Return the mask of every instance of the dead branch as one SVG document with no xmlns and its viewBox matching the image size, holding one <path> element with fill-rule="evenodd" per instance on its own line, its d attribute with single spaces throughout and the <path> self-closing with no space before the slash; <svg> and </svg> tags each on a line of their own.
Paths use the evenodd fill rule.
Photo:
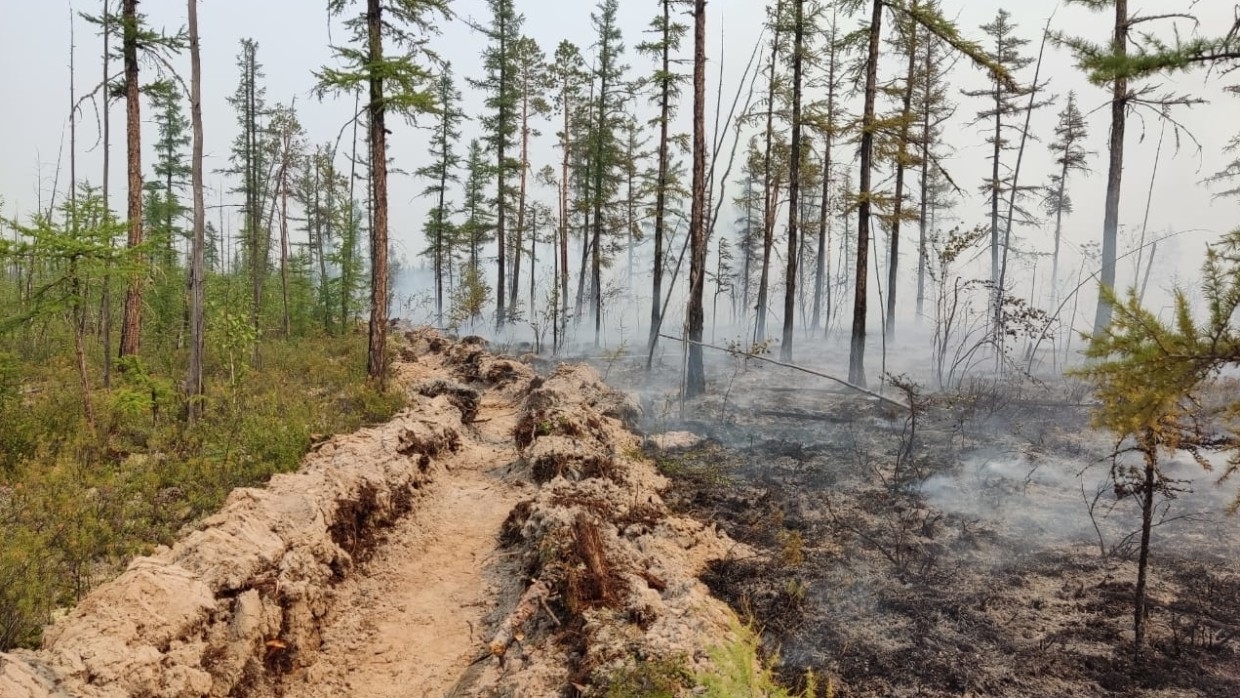
<svg viewBox="0 0 1240 698">
<path fill-rule="evenodd" d="M 515 608 L 501 623 L 498 630 L 489 644 L 490 656 L 503 658 L 508 648 L 514 641 L 518 640 L 523 626 L 530 621 L 549 595 L 550 591 L 546 584 L 540 580 L 535 580 L 522 595 Z"/>
<path fill-rule="evenodd" d="M 834 376 L 814 370 L 764 357 L 755 355 L 746 355 L 746 358 L 765 362 L 775 365 L 803 372 L 812 375 L 830 380 L 853 390 L 906 410 L 910 409 L 907 405 L 897 400 L 887 397 Z M 690 343 L 711 349 L 731 353 L 736 353 L 727 348 L 696 341 L 688 340 Z M 687 339 L 659 333 L 659 336 L 673 341 L 682 342 Z"/>
</svg>

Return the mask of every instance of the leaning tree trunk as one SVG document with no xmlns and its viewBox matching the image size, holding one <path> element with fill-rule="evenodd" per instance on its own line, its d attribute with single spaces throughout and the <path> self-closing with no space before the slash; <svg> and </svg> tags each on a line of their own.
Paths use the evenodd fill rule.
<svg viewBox="0 0 1240 698">
<path fill-rule="evenodd" d="M 127 124 L 127 159 L 128 201 L 127 212 L 129 224 L 127 245 L 131 249 L 139 246 L 143 242 L 140 95 L 138 56 L 137 0 L 123 0 L 123 52 Z M 140 349 L 143 273 L 140 269 L 132 274 L 126 293 L 121 335 L 120 356 L 136 355 Z"/>
<path fill-rule="evenodd" d="M 858 224 L 853 318 L 851 338 L 849 381 L 863 388 L 866 384 L 864 361 L 866 334 L 868 257 L 870 234 L 872 175 L 878 64 L 883 0 L 874 0 L 869 34 L 860 158 Z"/>
<path fill-rule="evenodd" d="M 690 273 L 689 305 L 687 313 L 688 355 L 685 389 L 685 396 L 690 398 L 703 394 L 706 389 L 702 342 L 704 321 L 703 293 L 708 239 L 705 228 L 706 152 L 705 122 L 706 24 L 706 0 L 694 0 L 693 141 L 692 194 L 690 225 L 690 242 L 692 249 Z"/>
<path fill-rule="evenodd" d="M 384 85 L 382 75 L 373 67 L 369 79 L 370 103 L 368 108 L 370 117 L 371 173 L 372 201 L 374 220 L 371 236 L 372 281 L 367 364 L 368 377 L 382 388 L 386 388 L 387 366 L 388 271 L 388 201 Z M 371 66 L 378 66 L 383 59 L 381 8 L 383 0 L 368 0 L 369 62 Z"/>
</svg>

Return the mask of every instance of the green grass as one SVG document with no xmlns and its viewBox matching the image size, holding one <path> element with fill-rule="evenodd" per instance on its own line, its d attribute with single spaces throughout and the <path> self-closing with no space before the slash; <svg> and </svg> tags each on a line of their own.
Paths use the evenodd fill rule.
<svg viewBox="0 0 1240 698">
<path fill-rule="evenodd" d="M 173 541 L 184 526 L 217 509 L 234 487 L 260 485 L 273 474 L 296 469 L 315 436 L 341 433 L 386 420 L 405 403 L 402 394 L 379 394 L 364 379 L 365 337 L 351 336 L 262 341 L 257 346 L 257 364 L 234 360 L 231 369 L 219 350 L 207 368 L 208 395 L 203 419 L 190 428 L 179 418 L 183 404 L 178 392 L 183 357 L 168 349 L 147 363 L 133 362 L 117 374 L 109 391 L 95 384 L 92 399 L 98 426 L 93 432 L 86 424 L 72 354 L 30 350 L 33 345 L 0 341 L 0 650 L 38 644 L 41 628 L 56 609 L 73 603 L 93 586 L 121 569 L 129 558 Z M 46 343 L 66 348 L 64 340 Z"/>
</svg>

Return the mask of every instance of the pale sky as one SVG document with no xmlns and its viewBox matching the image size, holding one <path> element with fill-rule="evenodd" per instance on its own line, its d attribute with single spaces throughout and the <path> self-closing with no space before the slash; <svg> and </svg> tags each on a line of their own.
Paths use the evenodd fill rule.
<svg viewBox="0 0 1240 698">
<path fill-rule="evenodd" d="M 328 24 L 323 0 L 202 0 L 199 8 L 204 70 L 204 118 L 208 172 L 224 165 L 236 129 L 234 115 L 225 100 L 237 83 L 235 59 L 240 38 L 257 39 L 270 104 L 296 99 L 301 119 L 314 143 L 332 140 L 351 114 L 352 103 L 318 102 L 311 95 L 312 71 L 330 60 Z M 4 215 L 27 214 L 37 205 L 39 188 L 48 195 L 62 142 L 67 146 L 69 20 L 71 3 L 60 0 L 0 0 L 0 62 L 7 87 L 0 113 L 0 195 L 6 202 Z M 1200 180 L 1221 168 L 1229 158 L 1221 150 L 1240 128 L 1240 101 L 1224 95 L 1220 86 L 1240 81 L 1196 72 L 1162 81 L 1169 90 L 1205 97 L 1209 104 L 1176 112 L 1201 143 L 1201 150 L 1185 139 L 1177 152 L 1169 135 L 1149 220 L 1151 234 L 1192 230 L 1163 247 L 1153 286 L 1193 278 L 1203 244 L 1240 224 L 1240 209 L 1233 201 L 1215 201 Z M 1077 208 L 1068 225 L 1069 247 L 1100 238 L 1105 178 L 1108 119 L 1106 91 L 1086 83 L 1063 49 L 1050 48 L 1043 71 L 1060 101 L 1034 116 L 1034 132 L 1043 139 L 1028 152 L 1021 179 L 1024 184 L 1044 184 L 1053 166 L 1046 149 L 1056 117 L 1068 90 L 1077 90 L 1090 124 L 1094 175 L 1078 178 L 1072 192 Z M 956 214 L 971 226 L 987 215 L 981 195 L 973 193 L 987 171 L 985 133 L 967 123 L 984 105 L 958 92 L 984 86 L 984 76 L 962 63 L 953 76 L 958 112 L 947 138 L 957 150 L 947 168 L 970 193 Z M 711 72 L 725 63 L 725 100 L 730 101 L 762 23 L 764 3 L 757 0 L 714 0 L 709 6 Z M 570 39 L 589 52 L 594 40 L 589 17 L 595 3 L 582 1 L 518 0 L 517 7 L 526 16 L 525 29 L 550 57 L 560 39 Z M 956 17 L 965 36 L 982 40 L 978 26 L 992 19 L 997 8 L 1008 8 L 1034 55 L 1042 27 L 1057 6 L 1055 0 L 984 2 L 942 0 L 947 15 Z M 1156 119 L 1130 121 L 1122 225 L 1139 232 L 1158 132 Z M 481 74 L 482 39 L 455 20 L 433 44 L 452 63 L 466 96 L 468 114 L 479 114 L 479 99 L 462 81 Z M 424 184 L 403 176 L 392 182 L 393 238 L 411 259 L 420 245 L 419 233 L 428 203 L 416 196 Z M 1134 3 L 1138 13 L 1165 13 L 1192 8 L 1207 35 L 1225 31 L 1233 22 L 1234 0 L 1148 0 Z M 657 0 L 620 0 L 621 22 L 631 75 L 650 72 L 650 61 L 633 50 L 659 6 Z M 395 166 L 410 172 L 425 163 L 425 135 L 399 122 L 390 141 Z M 77 24 L 78 94 L 90 89 L 99 79 L 98 40 L 80 20 Z M 1075 8 L 1058 8 L 1052 27 L 1105 41 L 1108 18 Z M 123 104 L 113 108 L 114 209 L 123 210 L 124 183 Z M 155 25 L 174 29 L 184 24 L 186 4 L 179 0 L 146 0 L 140 7 Z M 95 116 L 90 110 L 79 127 L 81 150 L 79 173 L 98 183 L 99 149 L 87 152 L 95 140 Z M 532 170 L 557 161 L 553 125 L 547 123 L 533 154 Z M 486 21 L 484 0 L 457 0 L 452 5 L 460 16 Z M 1050 232 L 1021 230 L 1032 246 L 1050 250 Z M 906 244 L 905 270 L 915 268 L 915 244 Z M 73 9 L 98 12 L 98 2 L 78 0 Z M 208 186 L 220 185 L 220 176 L 208 174 Z M 1121 284 L 1132 268 L 1120 263 Z M 713 104 L 716 78 L 712 76 L 708 87 Z M 469 124 L 465 136 L 476 134 L 476 125 Z M 726 32 L 721 52 L 719 30 Z M 144 133 L 148 146 L 154 129 Z M 181 61 L 188 76 L 188 57 Z"/>
</svg>

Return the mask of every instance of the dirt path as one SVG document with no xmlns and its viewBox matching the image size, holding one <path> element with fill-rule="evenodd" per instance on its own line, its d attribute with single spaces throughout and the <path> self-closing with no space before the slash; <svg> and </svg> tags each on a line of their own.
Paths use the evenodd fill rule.
<svg viewBox="0 0 1240 698">
<path fill-rule="evenodd" d="M 392 530 L 388 541 L 360 574 L 338 589 L 333 611 L 322 629 L 322 644 L 314 664 L 284 679 L 284 695 L 323 698 L 346 696 L 447 696 L 483 650 L 496 619 L 509 611 L 521 592 L 520 577 L 498 546 L 499 529 L 513 506 L 529 493 L 529 486 L 506 474 L 517 455 L 511 437 L 517 406 L 484 400 L 475 426 L 465 435 L 463 449 L 444 464 L 449 472 L 439 478 L 421 507 Z"/>
</svg>

